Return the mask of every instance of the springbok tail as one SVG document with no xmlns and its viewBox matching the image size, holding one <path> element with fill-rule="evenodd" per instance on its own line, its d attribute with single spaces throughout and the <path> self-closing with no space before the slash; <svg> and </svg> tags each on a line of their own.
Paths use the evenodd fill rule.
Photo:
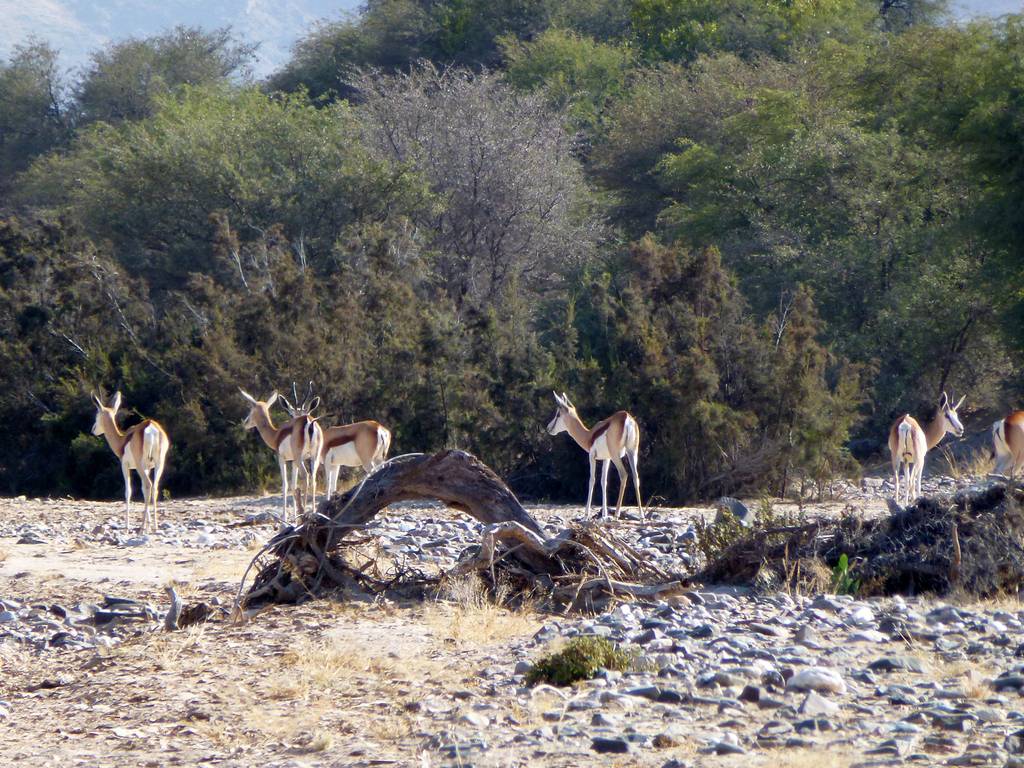
<svg viewBox="0 0 1024 768">
<path fill-rule="evenodd" d="M 140 471 L 142 471 L 156 465 L 158 456 L 159 431 L 154 425 L 150 424 L 143 430 L 143 444 L 142 457 L 143 467 L 140 467 Z"/>
<path fill-rule="evenodd" d="M 908 463 L 912 462 L 915 456 L 912 435 L 912 426 L 906 421 L 902 421 L 898 428 L 898 454 L 902 460 Z"/>
<path fill-rule="evenodd" d="M 637 423 L 633 417 L 629 416 L 625 421 L 624 428 L 624 442 L 627 450 L 634 451 L 638 449 L 639 445 L 639 428 Z"/>
</svg>

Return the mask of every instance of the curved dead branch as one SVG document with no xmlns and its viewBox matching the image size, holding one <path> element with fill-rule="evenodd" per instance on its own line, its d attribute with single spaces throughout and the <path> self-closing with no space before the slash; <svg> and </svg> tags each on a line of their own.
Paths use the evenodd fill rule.
<svg viewBox="0 0 1024 768">
<path fill-rule="evenodd" d="M 496 593 L 501 591 L 521 596 L 541 595 L 562 603 L 592 607 L 614 595 L 649 596 L 664 594 L 680 587 L 679 583 L 599 523 L 582 523 L 549 539 L 503 481 L 491 469 L 467 452 L 450 450 L 433 455 L 413 454 L 395 457 L 369 474 L 357 487 L 322 503 L 298 528 L 285 528 L 254 558 L 239 589 L 238 608 L 252 608 L 268 602 L 297 602 L 325 587 L 358 586 L 365 591 L 379 589 L 382 581 L 367 578 L 364 568 L 356 568 L 345 561 L 344 553 L 366 541 L 351 534 L 364 530 L 375 515 L 394 502 L 435 499 L 486 524 L 480 544 L 463 557 L 450 572 L 434 581 L 476 573 Z M 244 591 L 249 571 L 257 571 L 251 587 Z M 423 584 L 422 573 L 413 580 Z M 636 583 L 658 580 L 657 584 Z M 393 585 L 400 575 L 388 581 Z"/>
</svg>

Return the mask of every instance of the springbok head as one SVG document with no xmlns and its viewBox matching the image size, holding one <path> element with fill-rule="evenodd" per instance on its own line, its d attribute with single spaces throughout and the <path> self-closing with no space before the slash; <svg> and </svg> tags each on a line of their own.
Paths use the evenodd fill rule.
<svg viewBox="0 0 1024 768">
<path fill-rule="evenodd" d="M 313 395 L 313 382 L 309 380 L 306 395 L 300 403 L 297 391 L 297 384 L 293 381 L 293 401 L 290 402 L 286 397 L 282 396 L 281 399 L 292 418 L 311 414 L 320 404 L 322 398 Z"/>
<path fill-rule="evenodd" d="M 92 434 L 99 436 L 104 434 L 104 423 L 106 419 L 111 423 L 116 424 L 116 415 L 122 401 L 122 395 L 120 391 L 117 391 L 111 401 L 109 406 L 105 405 L 100 397 L 94 393 L 92 395 L 93 400 L 97 407 L 96 417 L 92 429 Z"/>
<path fill-rule="evenodd" d="M 553 392 L 557 405 L 556 412 L 547 427 L 548 434 L 556 435 L 568 429 L 566 420 L 569 415 L 578 419 L 575 407 L 564 392 L 560 396 L 557 392 Z"/>
<path fill-rule="evenodd" d="M 278 393 L 275 391 L 268 397 L 266 401 L 261 401 L 255 398 L 240 387 L 239 390 L 242 395 L 250 405 L 250 410 L 242 424 L 245 429 L 250 429 L 257 428 L 261 421 L 266 424 L 272 423 L 271 420 L 270 409 L 279 397 Z"/>
<path fill-rule="evenodd" d="M 964 429 L 957 413 L 966 396 L 962 396 L 958 402 L 954 405 L 946 392 L 943 392 L 939 403 L 939 407 L 943 417 L 945 431 L 953 434 L 954 436 L 959 437 L 963 435 Z"/>
</svg>

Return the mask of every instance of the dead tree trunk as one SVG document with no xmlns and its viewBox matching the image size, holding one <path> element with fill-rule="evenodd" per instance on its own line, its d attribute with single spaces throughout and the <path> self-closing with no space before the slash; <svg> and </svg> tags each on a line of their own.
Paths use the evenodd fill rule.
<svg viewBox="0 0 1024 768">
<path fill-rule="evenodd" d="M 455 567 L 453 576 L 476 571 L 496 589 L 499 578 L 513 581 L 522 592 L 542 592 L 562 602 L 595 604 L 594 598 L 614 594 L 655 594 L 679 587 L 677 581 L 669 577 L 602 526 L 590 522 L 549 539 L 503 481 L 492 470 L 469 453 L 451 450 L 432 455 L 398 456 L 372 473 L 358 487 L 324 502 L 300 527 L 280 532 L 251 563 L 258 573 L 240 606 L 271 602 L 294 602 L 315 592 L 324 580 L 334 584 L 350 583 L 361 575 L 337 556 L 351 532 L 363 529 L 372 518 L 391 503 L 414 500 L 438 500 L 470 515 L 487 526 L 477 553 Z M 660 587 L 644 588 L 628 582 L 642 576 L 655 577 L 663 582 Z"/>
<path fill-rule="evenodd" d="M 471 454 L 456 450 L 448 450 L 431 456 L 419 455 L 398 458 L 370 475 L 363 484 L 321 504 L 316 519 L 310 524 L 326 529 L 341 537 L 354 528 L 363 526 L 385 507 L 395 502 L 426 499 L 437 500 L 466 513 L 485 524 L 515 522 L 539 535 L 543 535 L 540 527 L 497 474 Z M 323 543 L 329 548 L 338 540 L 332 537 Z"/>
</svg>

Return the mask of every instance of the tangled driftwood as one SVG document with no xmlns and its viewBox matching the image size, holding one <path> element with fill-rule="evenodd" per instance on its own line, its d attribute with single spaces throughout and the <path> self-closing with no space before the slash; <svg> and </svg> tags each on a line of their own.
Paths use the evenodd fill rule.
<svg viewBox="0 0 1024 768">
<path fill-rule="evenodd" d="M 465 553 L 451 573 L 440 578 L 476 573 L 495 591 L 499 586 L 514 596 L 538 596 L 566 605 L 596 607 L 615 595 L 649 597 L 680 589 L 680 581 L 665 573 L 599 523 L 583 523 L 548 538 L 511 491 L 491 469 L 470 454 L 460 451 L 446 451 L 433 455 L 413 454 L 394 458 L 373 472 L 356 488 L 322 503 L 299 527 L 282 530 L 253 560 L 239 590 L 239 607 L 255 607 L 268 602 L 296 602 L 326 587 L 357 585 L 375 592 L 392 587 L 403 575 L 384 582 L 350 563 L 344 555 L 356 544 L 366 543 L 358 535 L 375 515 L 391 503 L 412 500 L 438 500 L 486 524 L 480 545 Z M 250 570 L 257 571 L 251 587 L 244 591 Z M 438 582 L 416 575 L 417 582 Z"/>
<path fill-rule="evenodd" d="M 863 520 L 853 514 L 801 525 L 752 531 L 733 543 L 694 577 L 694 581 L 799 587 L 802 575 L 836 566 L 843 554 L 848 555 L 850 579 L 859 583 L 858 592 L 864 595 L 911 594 L 925 592 L 945 594 L 956 589 L 980 597 L 1018 593 L 1024 585 L 1024 489 L 1000 483 L 984 490 L 919 500 L 907 509 L 879 519 Z"/>
</svg>

